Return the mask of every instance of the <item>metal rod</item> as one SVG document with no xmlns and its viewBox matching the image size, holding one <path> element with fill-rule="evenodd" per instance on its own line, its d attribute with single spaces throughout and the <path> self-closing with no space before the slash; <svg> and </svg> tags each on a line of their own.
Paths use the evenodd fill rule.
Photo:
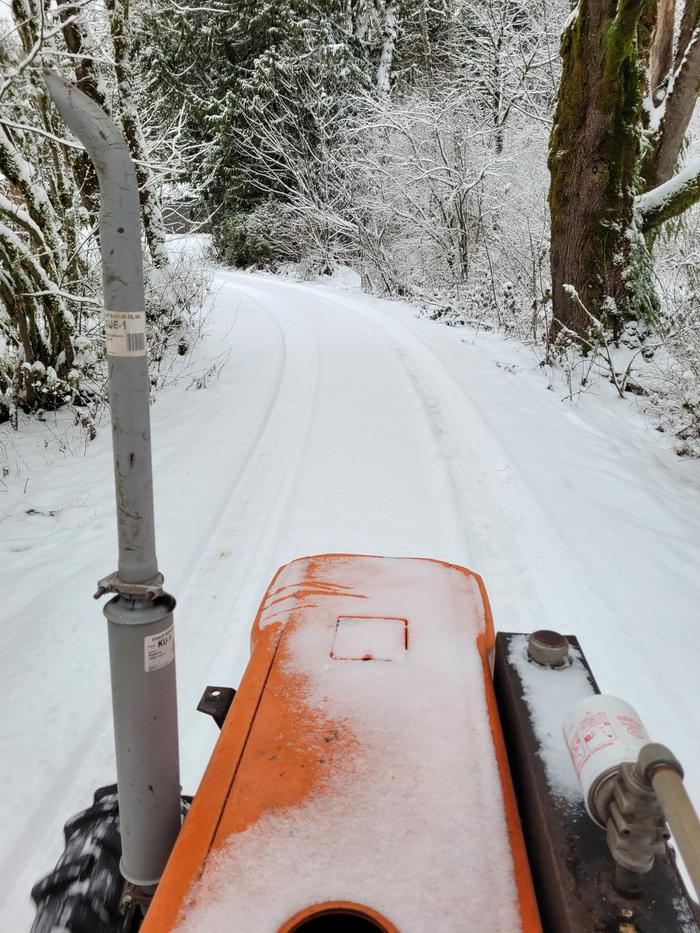
<svg viewBox="0 0 700 933">
<path fill-rule="evenodd" d="M 651 770 L 651 783 L 663 810 L 666 820 L 683 859 L 686 868 L 695 888 L 696 895 L 700 897 L 700 821 L 686 790 L 681 776 L 676 770 L 668 766 L 660 765 Z"/>
<path fill-rule="evenodd" d="M 118 594 L 104 607 L 108 625 L 122 853 L 121 872 L 127 880 L 148 891 L 158 882 L 180 827 L 181 817 L 173 617 L 174 599 L 163 591 L 155 551 L 150 431 L 148 365 L 145 335 L 145 307 L 138 184 L 128 147 L 114 123 L 95 102 L 54 72 L 44 71 L 45 83 L 65 123 L 82 142 L 96 167 L 101 193 L 100 232 L 114 463 L 119 554 L 118 571 L 99 583 L 97 596 L 109 591 Z"/>
<path fill-rule="evenodd" d="M 695 888 L 696 896 L 700 896 L 700 821 L 683 783 L 684 770 L 680 762 L 668 747 L 660 743 L 649 743 L 641 748 L 636 765 L 636 771 L 639 777 L 652 787 L 663 812 L 664 817 L 679 849 L 689 875 Z"/>
</svg>

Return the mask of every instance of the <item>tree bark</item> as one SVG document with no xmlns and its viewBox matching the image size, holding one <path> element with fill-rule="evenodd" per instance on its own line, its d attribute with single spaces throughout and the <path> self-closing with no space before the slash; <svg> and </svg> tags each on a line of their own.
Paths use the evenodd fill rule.
<svg viewBox="0 0 700 933">
<path fill-rule="evenodd" d="M 167 267 L 168 261 L 160 200 L 155 187 L 155 180 L 147 161 L 148 155 L 135 100 L 135 85 L 132 69 L 128 28 L 128 0 L 104 0 L 109 14 L 110 28 L 114 50 L 116 79 L 122 129 L 134 161 L 139 188 L 143 226 L 149 251 L 154 265 L 158 268 Z"/>
<path fill-rule="evenodd" d="M 553 305 L 553 322 L 550 336 L 555 339 L 562 330 L 585 336 L 589 329 L 587 311 L 619 329 L 621 318 L 633 313 L 626 272 L 630 265 L 632 245 L 628 233 L 633 220 L 634 187 L 640 149 L 640 114 L 644 87 L 638 66 L 638 46 L 640 22 L 646 6 L 645 0 L 581 0 L 577 13 L 562 37 L 563 70 L 549 151 L 551 232 L 551 262 Z M 582 308 L 565 286 L 573 287 L 586 309 Z"/>
<path fill-rule="evenodd" d="M 350 3 L 350 15 L 352 32 L 356 39 L 362 42 L 366 40 L 370 24 L 370 10 L 368 0 L 358 0 L 358 3 Z"/>
<path fill-rule="evenodd" d="M 650 54 L 649 71 L 649 87 L 653 103 L 658 105 L 664 95 L 673 66 L 673 49 L 675 14 L 675 0 L 660 0 L 652 42 Z"/>
<path fill-rule="evenodd" d="M 428 26 L 428 19 L 426 5 L 426 0 L 421 0 L 420 13 L 420 22 L 423 65 L 423 70 L 426 77 L 429 93 L 432 91 L 433 79 L 433 61 L 431 45 Z"/>
<path fill-rule="evenodd" d="M 684 57 L 694 31 L 700 19 L 700 0 L 685 0 L 681 21 L 677 45 L 676 54 L 673 67 L 674 72 L 678 70 Z"/>
<path fill-rule="evenodd" d="M 63 26 L 62 30 L 66 46 L 73 58 L 77 86 L 109 114 L 110 109 L 92 59 L 93 49 L 90 48 L 81 22 L 75 18 L 75 8 L 70 0 L 57 0 L 59 12 Z M 96 172 L 92 161 L 86 152 L 79 152 L 74 158 L 72 163 L 75 180 L 84 206 L 87 211 L 92 228 L 99 228 L 99 184 Z"/>
<path fill-rule="evenodd" d="M 377 75 L 377 88 L 380 94 L 389 95 L 391 83 L 391 74 L 397 36 L 397 14 L 394 0 L 387 0 L 385 9 L 384 22 L 383 45 Z"/>
<path fill-rule="evenodd" d="M 652 138 L 652 145 L 643 167 L 643 174 L 648 186 L 655 187 L 669 180 L 674 171 L 696 103 L 700 84 L 700 26 L 696 23 L 690 38 L 674 74 L 667 93 L 664 113 L 657 131 Z"/>
</svg>

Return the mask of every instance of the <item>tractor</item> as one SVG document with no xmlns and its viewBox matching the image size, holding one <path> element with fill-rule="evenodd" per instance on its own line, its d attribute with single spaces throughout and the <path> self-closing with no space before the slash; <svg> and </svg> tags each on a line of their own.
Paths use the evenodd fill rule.
<svg viewBox="0 0 700 933">
<path fill-rule="evenodd" d="M 174 598 L 167 593 L 156 561 L 150 441 L 148 372 L 138 185 L 127 145 L 117 128 L 95 102 L 54 72 L 45 71 L 45 81 L 64 121 L 85 146 L 99 174 L 106 344 L 113 436 L 119 552 L 118 569 L 99 582 L 96 596 L 111 595 L 104 609 L 108 625 L 117 782 L 96 792 L 91 806 L 65 824 L 65 850 L 53 871 L 32 888 L 37 910 L 32 933 L 169 933 L 319 933 L 325 931 L 563 933 L 682 933 L 698 932 L 698 911 L 676 866 L 669 826 L 697 889 L 700 883 L 700 825 L 682 785 L 682 766 L 665 746 L 651 742 L 634 709 L 600 691 L 576 636 L 547 631 L 496 634 L 483 580 L 467 568 L 422 558 L 332 554 L 302 557 L 279 569 L 263 598 L 252 626 L 250 659 L 239 687 L 207 685 L 198 707 L 221 731 L 195 798 L 181 795 L 175 676 Z"/>
</svg>

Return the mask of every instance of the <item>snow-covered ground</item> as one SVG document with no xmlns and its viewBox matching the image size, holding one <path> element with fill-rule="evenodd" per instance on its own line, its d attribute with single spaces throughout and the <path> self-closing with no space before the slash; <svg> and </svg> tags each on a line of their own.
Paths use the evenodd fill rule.
<svg viewBox="0 0 700 933">
<path fill-rule="evenodd" d="M 293 284 L 279 279 L 218 271 L 213 310 L 191 370 L 205 373 L 208 360 L 218 359 L 221 373 L 196 390 L 189 375 L 159 395 L 152 411 L 158 553 L 169 591 L 178 599 L 176 618 L 183 786 L 193 792 L 218 734 L 211 721 L 194 710 L 206 683 L 237 684 L 246 663 L 250 625 L 269 580 L 281 564 L 301 555 L 332 551 L 433 557 L 468 566 L 484 575 L 498 629 L 512 631 L 552 628 L 578 635 L 603 691 L 620 695 L 636 706 L 653 738 L 668 743 L 685 763 L 690 793 L 700 802 L 698 607 L 700 603 L 700 462 L 677 459 L 667 438 L 647 427 L 632 405 L 607 392 L 585 394 L 576 405 L 562 402 L 526 351 L 493 335 L 450 328 L 419 318 L 407 307 L 370 298 L 348 288 Z M 8 472 L 0 473 L 0 591 L 2 595 L 0 673 L 0 929 L 20 932 L 31 923 L 30 887 L 60 853 L 62 822 L 88 802 L 95 787 L 114 780 L 105 621 L 92 597 L 96 580 L 115 568 L 116 548 L 109 429 L 86 447 L 60 414 L 15 434 L 0 426 Z"/>
</svg>

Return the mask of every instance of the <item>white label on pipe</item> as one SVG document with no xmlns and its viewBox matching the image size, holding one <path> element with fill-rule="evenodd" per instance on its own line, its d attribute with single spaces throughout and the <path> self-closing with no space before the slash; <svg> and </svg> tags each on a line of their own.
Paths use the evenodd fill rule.
<svg viewBox="0 0 700 933">
<path fill-rule="evenodd" d="M 145 311 L 116 311 L 104 310 L 106 348 L 107 355 L 119 357 L 133 357 L 146 356 Z"/>
<path fill-rule="evenodd" d="M 174 625 L 171 624 L 169 628 L 155 635 L 145 637 L 144 642 L 144 657 L 145 671 L 148 672 L 158 670 L 168 665 L 174 660 L 175 654 L 174 631 Z"/>
</svg>

